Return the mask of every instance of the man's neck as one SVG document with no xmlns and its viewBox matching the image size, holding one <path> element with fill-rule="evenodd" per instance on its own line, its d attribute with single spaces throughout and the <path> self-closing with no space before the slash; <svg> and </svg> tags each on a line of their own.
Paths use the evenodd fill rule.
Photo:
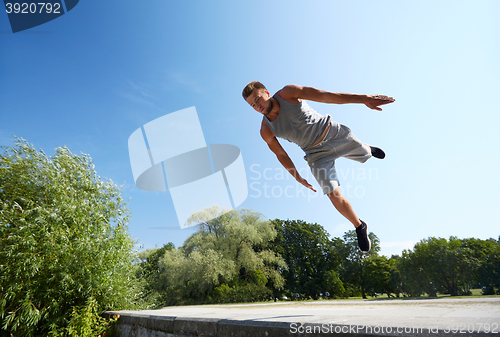
<svg viewBox="0 0 500 337">
<path fill-rule="evenodd" d="M 280 110 L 280 105 L 278 101 L 273 97 L 271 97 L 272 108 L 271 111 L 267 114 L 264 115 L 271 121 L 273 121 L 278 117 Z"/>
</svg>

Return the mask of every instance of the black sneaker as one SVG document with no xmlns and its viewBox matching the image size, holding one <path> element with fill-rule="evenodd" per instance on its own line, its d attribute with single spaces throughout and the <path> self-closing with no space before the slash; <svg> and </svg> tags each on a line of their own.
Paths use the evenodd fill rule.
<svg viewBox="0 0 500 337">
<path fill-rule="evenodd" d="M 377 147 L 370 146 L 371 152 L 373 157 L 380 159 L 384 159 L 385 157 L 385 152 L 381 149 Z"/>
<path fill-rule="evenodd" d="M 358 245 L 363 253 L 367 253 L 369 252 L 371 247 L 371 243 L 369 238 L 368 235 L 368 226 L 365 222 L 360 219 L 361 223 L 361 225 L 356 228 L 357 237 L 358 241 Z"/>
</svg>

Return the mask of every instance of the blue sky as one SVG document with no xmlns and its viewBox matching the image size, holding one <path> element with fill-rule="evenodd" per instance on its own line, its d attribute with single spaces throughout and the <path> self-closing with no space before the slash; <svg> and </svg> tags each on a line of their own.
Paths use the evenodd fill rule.
<svg viewBox="0 0 500 337">
<path fill-rule="evenodd" d="M 381 240 L 383 254 L 397 254 L 427 236 L 498 238 L 500 230 L 496 209 L 499 202 L 500 180 L 497 173 L 500 162 L 495 146 L 500 145 L 498 95 L 500 87 L 500 46 L 498 42 L 500 2 L 496 1 L 421 1 L 411 4 L 398 1 L 357 2 L 337 1 L 180 1 L 152 0 L 147 2 L 86 0 L 79 3 L 73 10 L 57 19 L 26 31 L 12 34 L 6 13 L 0 16 L 0 145 L 13 145 L 13 134 L 22 137 L 49 154 L 57 147 L 66 145 L 74 153 L 86 152 L 94 159 L 98 174 L 123 186 L 124 198 L 129 199 L 133 217 L 129 226 L 130 232 L 144 249 L 159 246 L 170 241 L 179 246 L 194 230 L 180 229 L 169 192 L 144 192 L 135 187 L 128 154 L 127 141 L 132 132 L 146 123 L 169 113 L 195 106 L 208 144 L 232 144 L 240 147 L 248 178 L 249 196 L 241 206 L 261 212 L 268 218 L 298 219 L 321 224 L 333 236 L 340 236 L 351 227 L 324 196 L 308 194 L 283 174 L 279 163 L 259 136 L 261 117 L 241 99 L 241 89 L 251 80 L 261 80 L 273 93 L 288 83 L 305 85 L 331 91 L 390 95 L 397 101 L 378 112 L 361 105 L 341 105 L 311 104 L 320 114 L 329 114 L 337 121 L 350 127 L 354 134 L 364 142 L 382 147 L 388 155 L 384 160 L 371 159 L 364 165 L 341 158 L 337 163 L 343 190 L 358 214 Z M 282 145 L 309 182 L 319 187 L 309 173 L 301 149 L 283 140 Z"/>
</svg>

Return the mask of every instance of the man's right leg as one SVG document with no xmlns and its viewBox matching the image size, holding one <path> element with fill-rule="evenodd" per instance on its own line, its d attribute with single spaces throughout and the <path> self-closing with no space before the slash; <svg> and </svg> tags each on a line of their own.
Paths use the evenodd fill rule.
<svg viewBox="0 0 500 337">
<path fill-rule="evenodd" d="M 332 203 L 339 212 L 356 227 L 360 226 L 361 222 L 355 213 L 349 201 L 340 193 L 340 189 L 336 188 L 333 192 L 327 194 Z"/>
<path fill-rule="evenodd" d="M 316 163 L 310 163 L 311 169 L 314 176 L 320 185 L 322 189 L 328 196 L 335 207 L 339 212 L 355 226 L 358 239 L 358 245 L 363 252 L 369 252 L 371 245 L 368 235 L 368 226 L 358 218 L 348 200 L 340 194 L 339 184 L 335 167 L 335 163 L 334 159 L 329 161 Z"/>
<path fill-rule="evenodd" d="M 339 188 L 336 188 L 333 192 L 329 193 L 328 196 L 335 207 L 339 212 L 355 226 L 358 240 L 358 244 L 362 252 L 367 253 L 371 248 L 371 244 L 370 240 L 368 236 L 368 228 L 367 224 L 359 219 L 355 213 L 350 203 L 340 192 Z"/>
</svg>

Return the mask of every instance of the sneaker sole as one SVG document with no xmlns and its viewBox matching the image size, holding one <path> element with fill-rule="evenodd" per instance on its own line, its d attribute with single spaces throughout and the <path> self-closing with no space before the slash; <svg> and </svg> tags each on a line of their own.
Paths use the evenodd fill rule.
<svg viewBox="0 0 500 337">
<path fill-rule="evenodd" d="M 370 240 L 368 235 L 369 233 L 369 227 L 367 223 L 365 223 L 367 227 L 366 229 L 367 233 L 367 238 L 369 243 L 369 247 L 368 251 L 362 251 L 362 253 L 368 253 L 371 249 L 371 240 Z"/>
</svg>

